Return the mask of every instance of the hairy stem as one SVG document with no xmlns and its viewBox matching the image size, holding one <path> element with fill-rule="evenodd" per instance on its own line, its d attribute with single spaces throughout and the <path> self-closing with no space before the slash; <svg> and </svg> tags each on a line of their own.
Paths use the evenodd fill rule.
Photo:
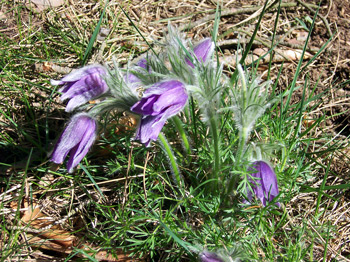
<svg viewBox="0 0 350 262">
<path fill-rule="evenodd" d="M 246 125 L 245 117 L 244 115 L 246 110 L 248 106 L 247 95 L 247 84 L 245 74 L 243 69 L 241 65 L 239 64 L 238 63 L 237 67 L 241 80 L 241 85 L 242 99 L 240 116 L 241 120 L 240 130 L 239 135 L 240 135 L 239 140 L 239 146 L 236 157 L 236 163 L 239 164 L 241 160 L 248 136 L 248 128 Z"/>
<path fill-rule="evenodd" d="M 209 179 L 214 179 L 213 183 L 215 185 L 210 187 L 215 191 L 219 190 L 218 189 L 219 176 L 220 166 L 220 146 L 218 128 L 216 118 L 212 110 L 209 109 L 208 112 L 210 128 L 211 130 L 213 142 L 214 152 L 214 167 L 211 178 Z"/>
<path fill-rule="evenodd" d="M 183 144 L 183 145 L 185 148 L 187 154 L 190 155 L 191 153 L 191 148 L 187 137 L 184 129 L 183 128 L 181 120 L 176 116 L 175 116 L 171 119 L 173 119 L 173 123 L 174 123 L 176 128 L 179 133 L 181 138 L 182 138 Z"/>
<path fill-rule="evenodd" d="M 162 146 L 170 161 L 170 164 L 178 187 L 182 195 L 184 192 L 184 183 L 182 179 L 181 175 L 176 162 L 176 159 L 170 146 L 166 138 L 163 133 L 160 133 L 158 137 L 162 145 Z"/>
</svg>

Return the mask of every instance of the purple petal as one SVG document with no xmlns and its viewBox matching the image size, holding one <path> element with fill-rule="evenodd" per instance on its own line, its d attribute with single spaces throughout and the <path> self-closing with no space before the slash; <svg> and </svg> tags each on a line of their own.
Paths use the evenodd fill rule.
<svg viewBox="0 0 350 262">
<path fill-rule="evenodd" d="M 59 85 L 63 85 L 63 87 L 62 87 L 57 91 L 61 93 L 65 93 L 69 90 L 70 90 L 71 87 L 77 83 L 77 81 L 73 82 L 63 82 Z M 61 100 L 64 101 L 65 99 L 64 97 L 63 99 L 61 95 Z M 53 81 L 51 79 L 51 85 Z"/>
<path fill-rule="evenodd" d="M 85 82 L 86 76 L 84 76 L 84 77 L 74 82 L 69 82 L 62 87 L 58 90 L 59 92 L 63 93 L 61 96 L 61 100 L 64 101 L 64 100 L 72 98 L 75 95 L 83 93 L 85 88 Z"/>
<path fill-rule="evenodd" d="M 60 99 L 63 101 L 67 99 L 70 99 L 66 109 L 67 112 L 73 111 L 77 107 L 95 98 L 108 91 L 108 87 L 102 76 L 107 74 L 107 70 L 101 66 L 96 65 L 92 65 L 76 70 L 58 81 L 51 80 L 52 85 L 59 85 L 64 84 L 64 86 L 58 90 L 63 93 Z"/>
<path fill-rule="evenodd" d="M 151 95 L 150 97 L 143 98 L 134 105 L 131 107 L 131 111 L 132 111 L 139 114 L 148 115 L 152 115 L 153 111 L 153 105 L 158 98 L 160 96 L 155 95 Z"/>
<path fill-rule="evenodd" d="M 177 80 L 169 80 L 161 82 L 155 84 L 146 90 L 143 97 L 147 97 L 151 95 L 160 95 L 168 91 L 180 86 L 184 88 L 184 84 L 181 82 Z"/>
<path fill-rule="evenodd" d="M 136 103 L 131 107 L 131 111 L 143 115 L 135 138 L 138 139 L 147 146 L 150 144 L 151 140 L 157 140 L 159 134 L 167 119 L 170 117 L 175 115 L 181 111 L 187 102 L 188 96 L 186 92 L 184 84 L 176 80 L 168 80 L 155 84 L 146 90 L 142 99 Z"/>
<path fill-rule="evenodd" d="M 51 85 L 62 85 L 66 82 L 64 82 L 60 80 L 55 80 L 51 79 L 50 82 Z"/>
<path fill-rule="evenodd" d="M 124 77 L 124 81 L 129 84 L 132 84 L 141 82 L 140 79 L 133 74 L 131 73 L 127 73 Z"/>
<path fill-rule="evenodd" d="M 253 191 L 256 196 L 262 203 L 265 207 L 267 201 L 272 201 L 279 193 L 276 175 L 273 170 L 267 162 L 261 161 L 255 161 L 252 166 L 257 172 L 251 174 L 251 176 L 257 178 L 254 182 L 251 178 L 249 179 L 252 184 Z M 247 197 L 251 201 L 252 196 L 250 191 Z M 280 207 L 279 203 L 276 204 Z"/>
<path fill-rule="evenodd" d="M 51 161 L 52 161 L 58 164 L 63 162 L 64 158 L 66 157 L 70 150 L 78 144 L 83 136 L 85 131 L 81 126 L 84 126 L 84 119 L 79 115 L 75 115 L 71 120 L 63 132 L 58 141 L 51 156 Z"/>
<path fill-rule="evenodd" d="M 271 167 L 266 162 L 262 162 L 260 166 L 260 171 L 262 175 L 262 187 L 265 193 L 265 201 L 272 201 L 279 193 L 277 179 L 276 175 Z"/>
<path fill-rule="evenodd" d="M 152 86 L 145 91 L 142 99 L 133 106 L 131 107 L 131 111 L 139 114 L 148 115 L 156 115 L 162 113 L 166 108 L 177 104 L 181 105 L 179 111 L 180 111 L 187 101 L 188 96 L 185 91 L 184 86 L 180 81 L 175 80 L 171 80 L 158 83 Z M 170 116 L 174 114 L 168 115 Z"/>
<path fill-rule="evenodd" d="M 85 133 L 84 134 L 79 144 L 76 145 L 71 151 L 69 160 L 67 164 L 67 169 L 69 173 L 72 173 L 74 167 L 78 165 L 88 152 L 90 148 L 93 144 L 96 138 L 96 131 L 95 133 L 96 128 L 96 124 L 94 121 L 89 123 Z"/>
<path fill-rule="evenodd" d="M 199 61 L 201 62 L 205 62 L 210 55 L 211 57 L 211 55 L 214 50 L 214 44 L 210 38 L 206 38 L 208 39 L 205 39 L 201 42 L 195 47 L 194 48 L 194 53 Z"/>
<path fill-rule="evenodd" d="M 161 116 L 161 120 L 165 121 L 169 118 L 177 114 L 183 109 L 184 105 L 185 104 L 178 104 L 170 106 L 160 114 L 158 115 Z"/>
<path fill-rule="evenodd" d="M 129 84 L 131 84 L 140 83 L 141 81 L 138 77 L 133 74 L 128 72 L 124 77 L 124 81 Z M 147 60 L 145 59 L 141 59 L 136 63 L 136 67 L 140 67 L 144 69 L 147 69 Z M 149 73 L 151 71 L 150 67 L 149 69 Z"/>
<path fill-rule="evenodd" d="M 79 113 L 81 114 L 74 115 L 62 134 L 55 147 L 50 160 L 58 164 L 62 163 L 64 159 L 69 152 L 70 158 L 67 166 L 69 172 L 72 172 L 73 168 L 78 164 L 87 153 L 89 149 L 92 145 L 96 137 L 96 121 L 89 116 L 88 114 L 84 113 Z"/>
<path fill-rule="evenodd" d="M 83 77 L 92 74 L 96 74 L 105 75 L 107 71 L 106 70 L 105 68 L 99 65 L 91 65 L 73 71 L 69 74 L 64 77 L 60 80 L 58 81 L 52 80 L 51 82 L 57 83 L 58 82 L 62 82 L 64 83 L 69 82 L 73 82 L 77 81 Z"/>
<path fill-rule="evenodd" d="M 108 87 L 104 80 L 98 75 L 94 74 L 95 75 L 90 75 L 80 80 L 73 85 L 69 91 L 62 95 L 61 99 L 63 100 L 67 98 L 71 98 L 66 107 L 66 112 L 71 112 L 77 107 L 99 96 L 108 91 Z M 77 88 L 78 83 L 81 84 L 81 88 Z"/>
<path fill-rule="evenodd" d="M 165 121 L 161 120 L 160 120 L 159 116 L 147 116 L 142 118 L 136 135 L 135 138 L 139 140 L 148 147 L 151 141 L 156 141 L 158 137 L 161 130 L 165 123 Z"/>
<path fill-rule="evenodd" d="M 210 57 L 211 56 L 214 50 L 215 46 L 213 42 L 210 38 L 207 38 L 205 39 L 194 47 L 193 52 L 199 62 L 202 63 L 206 62 L 209 56 Z M 194 66 L 192 62 L 187 58 L 185 60 L 188 65 L 193 68 L 194 68 Z"/>
<path fill-rule="evenodd" d="M 179 86 L 170 90 L 160 95 L 156 102 L 154 103 L 153 108 L 153 115 L 159 114 L 168 107 L 170 106 L 179 105 L 180 108 L 179 111 L 183 108 L 187 101 L 188 97 L 183 86 Z M 166 116 L 169 117 L 175 114 L 171 114 L 170 114 Z"/>
<path fill-rule="evenodd" d="M 201 262 L 224 262 L 224 260 L 220 258 L 217 254 L 211 252 L 205 251 L 203 252 L 199 255 L 199 257 Z"/>
<path fill-rule="evenodd" d="M 105 82 L 101 77 L 100 75 L 95 73 L 96 74 L 92 74 L 85 76 L 73 84 L 68 85 L 71 88 L 67 89 L 69 90 L 61 88 L 61 92 L 65 91 L 61 98 L 63 100 L 68 99 L 66 98 L 71 98 L 78 95 L 85 94 L 90 97 L 93 97 L 105 92 L 109 89 Z"/>
<path fill-rule="evenodd" d="M 141 59 L 137 62 L 137 66 L 138 66 L 144 69 L 147 69 L 147 60 L 145 59 Z"/>
</svg>

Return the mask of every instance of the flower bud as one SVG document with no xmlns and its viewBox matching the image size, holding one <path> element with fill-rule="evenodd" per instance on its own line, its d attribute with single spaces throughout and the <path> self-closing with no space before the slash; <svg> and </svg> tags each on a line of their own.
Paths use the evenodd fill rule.
<svg viewBox="0 0 350 262">
<path fill-rule="evenodd" d="M 124 77 L 125 82 L 129 84 L 133 84 L 141 82 L 139 78 L 133 74 L 129 72 Z M 147 69 L 147 60 L 145 59 L 140 59 L 136 64 L 135 70 L 137 67 L 145 69 Z"/>
<path fill-rule="evenodd" d="M 197 59 L 200 63 L 205 63 L 207 60 L 212 54 L 214 50 L 215 46 L 213 42 L 210 38 L 206 38 L 194 47 L 193 52 Z M 190 67 L 194 68 L 194 64 L 189 60 L 191 59 L 185 58 L 186 62 Z"/>
<path fill-rule="evenodd" d="M 70 156 L 67 165 L 67 169 L 69 173 L 72 173 L 74 167 L 78 165 L 79 163 L 85 156 L 94 142 L 96 137 L 96 133 L 97 125 L 95 120 L 85 113 L 81 113 L 73 116 L 69 123 L 61 135 L 51 155 L 51 161 L 58 164 L 62 163 L 69 152 Z"/>
<path fill-rule="evenodd" d="M 263 161 L 256 161 L 249 170 L 255 172 L 250 174 L 249 181 L 251 182 L 253 191 L 255 195 L 262 203 L 265 207 L 267 201 L 272 201 L 279 193 L 276 174 L 267 162 Z M 248 193 L 247 196 L 249 201 L 252 201 L 252 191 L 247 188 Z M 279 207 L 280 207 L 280 203 L 276 203 Z M 258 178 L 253 180 L 251 177 Z"/>
</svg>

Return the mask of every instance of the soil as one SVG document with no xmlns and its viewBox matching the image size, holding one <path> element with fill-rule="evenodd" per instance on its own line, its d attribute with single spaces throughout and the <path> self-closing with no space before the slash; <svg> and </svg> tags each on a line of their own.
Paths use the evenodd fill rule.
<svg viewBox="0 0 350 262">
<path fill-rule="evenodd" d="M 334 98 L 342 99 L 349 98 L 350 93 L 350 84 L 345 84 L 340 86 L 336 86 L 349 80 L 350 72 L 350 37 L 349 33 L 350 25 L 350 5 L 349 1 L 334 0 L 330 9 L 320 11 L 328 20 L 334 32 L 334 39 L 325 52 L 319 60 L 323 62 L 323 69 L 322 76 L 330 78 L 321 90 L 325 88 L 334 88 L 333 94 Z M 328 114 L 337 114 L 342 113 L 340 116 L 332 117 L 332 125 L 335 133 L 340 133 L 345 136 L 350 136 L 350 130 L 349 126 L 350 120 L 348 112 L 349 110 L 349 104 L 347 103 L 338 106 L 332 107 L 333 112 Z M 319 43 L 319 47 L 329 39 L 326 28 L 321 26 L 316 26 L 312 39 L 313 43 Z M 320 76 L 320 72 L 319 68 L 315 68 L 311 72 L 313 80 L 317 80 Z"/>
</svg>

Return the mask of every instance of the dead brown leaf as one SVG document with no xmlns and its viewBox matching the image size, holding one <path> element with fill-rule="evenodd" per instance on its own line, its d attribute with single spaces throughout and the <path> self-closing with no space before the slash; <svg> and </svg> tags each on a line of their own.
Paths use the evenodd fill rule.
<svg viewBox="0 0 350 262">
<path fill-rule="evenodd" d="M 62 229 L 60 225 L 55 225 L 53 219 L 52 219 L 41 212 L 41 207 L 34 199 L 30 203 L 26 200 L 23 200 L 21 208 L 27 209 L 22 212 L 21 221 L 25 227 L 26 234 L 28 239 L 28 243 L 43 250 L 48 250 L 60 253 L 64 256 L 70 254 L 73 246 L 84 249 L 85 252 L 99 261 L 118 261 L 122 262 L 133 261 L 137 261 L 141 262 L 146 260 L 142 259 L 135 259 L 130 257 L 130 252 L 125 252 L 120 248 L 116 248 L 117 259 L 106 251 L 102 250 L 97 246 L 93 246 L 89 244 L 82 244 L 82 241 L 75 236 L 70 232 Z M 17 203 L 12 202 L 11 207 L 15 209 L 17 208 Z M 79 257 L 84 257 L 84 254 L 78 254 Z"/>
<path fill-rule="evenodd" d="M 52 219 L 41 212 L 40 207 L 36 202 L 29 203 L 24 199 L 23 204 L 26 209 L 23 213 L 21 220 L 25 225 L 37 230 L 34 234 L 35 237 L 31 238 L 29 242 L 35 245 L 39 244 L 40 247 L 52 246 L 53 249 L 62 251 L 71 248 L 74 240 L 74 236 L 69 232 L 61 228 L 60 225 L 54 225 Z M 45 241 L 39 241 L 40 240 L 47 240 Z M 44 242 L 44 246 L 41 245 Z"/>
</svg>

